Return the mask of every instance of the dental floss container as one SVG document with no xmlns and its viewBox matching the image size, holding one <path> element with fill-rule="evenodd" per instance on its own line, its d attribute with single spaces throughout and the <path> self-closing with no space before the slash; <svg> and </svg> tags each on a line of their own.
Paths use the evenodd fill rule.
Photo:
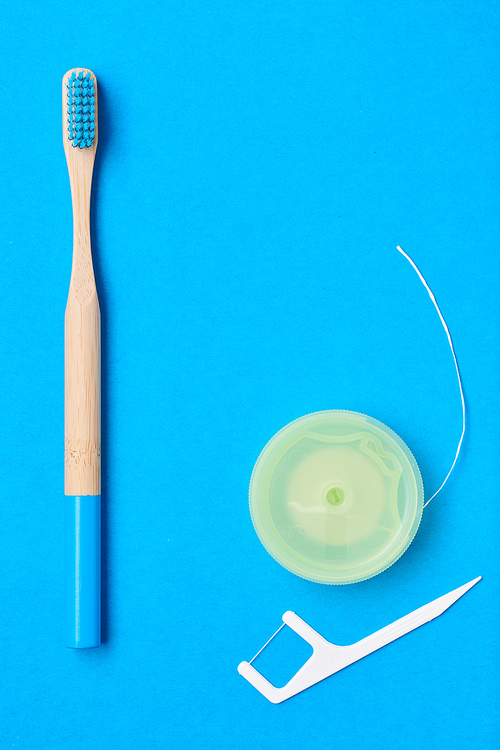
<svg viewBox="0 0 500 750">
<path fill-rule="evenodd" d="M 266 550 L 284 567 L 303 578 L 327 584 L 344 584 L 358 582 L 382 572 L 404 553 L 418 529 L 423 509 L 423 484 L 417 464 L 409 449 L 397 434 L 376 419 L 351 411 L 329 410 L 306 415 L 285 426 L 268 442 L 257 460 L 250 482 L 250 510 L 255 529 Z"/>
<path fill-rule="evenodd" d="M 459 369 L 450 333 L 433 293 L 413 260 L 398 245 L 397 250 L 409 261 L 425 287 L 438 313 L 447 336 L 455 364 L 462 405 L 462 431 L 454 461 L 442 485 L 424 504 L 423 484 L 418 466 L 410 450 L 398 435 L 378 420 L 352 411 L 334 410 L 321 411 L 306 415 L 286 425 L 265 446 L 254 467 L 250 482 L 249 499 L 253 525 L 264 547 L 286 569 L 306 579 L 326 584 L 346 584 L 365 580 L 385 570 L 405 552 L 416 534 L 424 508 L 444 487 L 456 463 L 464 437 L 466 417 L 464 396 Z"/>
</svg>

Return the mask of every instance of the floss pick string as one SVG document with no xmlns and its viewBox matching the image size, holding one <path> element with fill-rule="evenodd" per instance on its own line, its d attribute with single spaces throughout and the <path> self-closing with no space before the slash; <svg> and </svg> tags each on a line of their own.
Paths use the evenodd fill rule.
<svg viewBox="0 0 500 750">
<path fill-rule="evenodd" d="M 278 629 L 257 653 L 248 663 L 251 664 L 259 655 L 266 647 L 276 636 L 281 630 L 285 625 L 284 621 L 283 623 Z"/>
<path fill-rule="evenodd" d="M 458 381 L 462 406 L 462 430 L 455 457 L 449 471 L 441 485 L 438 489 L 423 506 L 424 509 L 431 501 L 444 487 L 454 468 L 460 452 L 465 432 L 466 418 L 465 402 L 464 397 L 461 378 L 457 360 L 451 336 L 447 325 L 441 312 L 434 295 L 428 285 L 422 274 L 414 262 L 400 246 L 397 246 L 397 250 L 408 260 L 418 275 L 422 283 L 426 289 L 437 311 L 447 336 L 453 357 L 455 365 Z"/>
</svg>

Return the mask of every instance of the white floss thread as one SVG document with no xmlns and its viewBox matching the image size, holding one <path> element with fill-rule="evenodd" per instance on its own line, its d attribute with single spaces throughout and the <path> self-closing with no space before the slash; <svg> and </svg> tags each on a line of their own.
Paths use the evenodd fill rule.
<svg viewBox="0 0 500 750">
<path fill-rule="evenodd" d="M 418 275 L 422 283 L 426 289 L 437 311 L 447 336 L 453 357 L 455 365 L 458 381 L 462 406 L 462 430 L 457 449 L 456 454 L 451 467 L 443 482 L 436 492 L 431 496 L 423 506 L 424 509 L 438 493 L 442 490 L 449 478 L 454 468 L 460 452 L 465 432 L 466 418 L 465 402 L 464 397 L 461 378 L 457 360 L 451 336 L 447 325 L 441 312 L 434 295 L 422 274 L 414 262 L 402 248 L 398 244 L 397 249 L 410 263 Z"/>
<path fill-rule="evenodd" d="M 285 625 L 287 623 L 283 622 L 282 624 L 271 637 L 257 653 L 248 663 L 251 664 L 260 654 L 266 647 L 275 637 L 281 630 Z"/>
</svg>

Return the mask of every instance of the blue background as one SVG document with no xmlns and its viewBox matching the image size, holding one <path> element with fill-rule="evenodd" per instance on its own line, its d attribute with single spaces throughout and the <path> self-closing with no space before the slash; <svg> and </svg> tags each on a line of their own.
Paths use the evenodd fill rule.
<svg viewBox="0 0 500 750">
<path fill-rule="evenodd" d="M 3 8 L 1 63 L 2 119 L 2 297 L 1 412 L 2 500 L 0 508 L 0 746 L 4 748 L 108 750 L 119 748 L 288 748 L 495 748 L 498 740 L 499 438 L 499 272 L 498 5 L 484 0 L 444 1 L 307 0 L 86 2 L 80 9 L 58 0 L 29 1 Z M 405 440 L 419 462 L 428 497 L 439 486 L 453 460 L 461 426 L 460 401 L 451 354 L 436 312 L 414 271 L 394 248 L 401 243 L 427 277 L 451 329 L 465 387 L 470 425 L 457 467 L 445 490 L 428 506 L 413 545 L 393 567 L 368 582 L 329 588 L 302 580 L 279 566 L 261 546 L 251 524 L 246 495 L 252 467 L 265 442 L 286 423 L 309 412 L 338 407 L 368 414 L 389 425 Z M 71 267 L 72 220 L 68 177 L 61 140 L 61 77 L 74 66 L 89 66 L 99 83 L 99 142 L 93 196 L 93 240 L 103 328 L 104 639 L 103 648 L 82 652 L 65 649 L 62 638 L 63 460 L 63 320 Z M 328 639 L 342 645 L 358 639 L 479 575 L 485 578 L 443 616 L 280 706 L 271 705 L 237 673 L 238 662 L 252 657 L 279 625 L 284 610 L 293 609 Z M 305 657 L 302 643 L 284 629 L 255 664 L 269 677 L 285 682 Z"/>
</svg>

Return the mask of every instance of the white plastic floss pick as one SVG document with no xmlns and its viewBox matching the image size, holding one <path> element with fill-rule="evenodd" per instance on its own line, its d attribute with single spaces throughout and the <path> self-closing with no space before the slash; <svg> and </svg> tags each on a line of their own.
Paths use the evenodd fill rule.
<svg viewBox="0 0 500 750">
<path fill-rule="evenodd" d="M 326 640 L 295 613 L 288 611 L 284 613 L 282 625 L 250 662 L 241 662 L 238 667 L 238 672 L 265 697 L 274 704 L 280 703 L 310 687 L 435 618 L 444 612 L 480 580 L 480 576 L 473 580 L 405 616 L 359 641 L 348 646 L 338 646 Z M 298 672 L 281 688 L 274 687 L 251 663 L 286 624 L 313 647 L 313 654 Z"/>
</svg>

